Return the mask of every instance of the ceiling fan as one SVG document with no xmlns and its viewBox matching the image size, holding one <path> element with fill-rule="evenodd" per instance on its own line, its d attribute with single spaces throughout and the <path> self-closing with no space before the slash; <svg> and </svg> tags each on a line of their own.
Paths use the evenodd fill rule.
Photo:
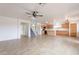
<svg viewBox="0 0 79 59">
<path fill-rule="evenodd" d="M 33 9 L 33 12 L 32 10 L 28 10 L 28 9 L 21 7 L 25 10 L 25 14 L 27 14 L 27 15 L 35 18 L 38 17 L 43 17 L 45 15 L 41 14 L 39 14 L 41 13 L 37 10 L 41 8 L 38 8 L 41 6 L 42 7 L 46 4 L 44 3 L 38 3 L 38 5 L 37 3 L 38 7 L 33 7 L 37 9 Z"/>
<path fill-rule="evenodd" d="M 27 15 L 35 17 L 43 17 L 43 15 L 41 13 L 40 15 L 38 11 L 29 11 L 31 12 L 26 12 Z"/>
</svg>

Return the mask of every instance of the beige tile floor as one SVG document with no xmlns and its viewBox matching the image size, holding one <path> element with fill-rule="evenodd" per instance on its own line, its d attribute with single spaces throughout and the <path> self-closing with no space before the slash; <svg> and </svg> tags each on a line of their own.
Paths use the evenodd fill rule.
<svg viewBox="0 0 79 59">
<path fill-rule="evenodd" d="M 74 54 L 72 55 L 77 54 L 79 54 L 79 43 L 78 38 L 63 37 L 59 36 L 38 36 L 40 37 L 30 38 L 25 38 L 13 40 L 5 41 L 1 41 L 0 44 L 0 55 L 64 55 L 62 54 L 66 55 L 64 54 L 69 55 Z"/>
</svg>

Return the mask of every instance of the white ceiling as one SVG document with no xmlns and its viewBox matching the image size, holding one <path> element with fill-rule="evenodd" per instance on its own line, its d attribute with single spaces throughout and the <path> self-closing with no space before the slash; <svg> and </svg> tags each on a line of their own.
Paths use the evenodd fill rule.
<svg viewBox="0 0 79 59">
<path fill-rule="evenodd" d="M 13 17 L 16 18 L 17 17 L 23 19 L 27 19 L 28 16 L 25 12 L 29 10 L 33 10 L 31 11 L 36 10 L 37 10 L 41 13 L 45 15 L 44 16 L 42 19 L 41 17 L 42 21 L 44 20 L 56 18 L 63 18 L 68 15 L 73 16 L 79 16 L 79 10 L 78 12 L 79 8 L 79 4 L 77 3 L 46 3 L 46 4 L 42 6 L 38 5 L 38 3 L 1 3 L 0 6 L 0 15 L 3 16 Z"/>
</svg>

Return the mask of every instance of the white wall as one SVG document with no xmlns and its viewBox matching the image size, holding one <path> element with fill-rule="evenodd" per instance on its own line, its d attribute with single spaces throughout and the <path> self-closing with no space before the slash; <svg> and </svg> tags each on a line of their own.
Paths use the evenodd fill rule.
<svg viewBox="0 0 79 59">
<path fill-rule="evenodd" d="M 79 34 L 79 22 L 77 22 L 77 31 Z"/>
<path fill-rule="evenodd" d="M 79 22 L 77 22 L 77 35 L 79 38 Z"/>
<path fill-rule="evenodd" d="M 18 29 L 18 26 L 17 19 L 16 19 L 5 17 L 0 16 L 0 41 L 8 40 L 12 39 L 16 39 L 20 36 L 18 36 L 18 31 L 17 33 Z"/>
<path fill-rule="evenodd" d="M 21 27 L 20 23 L 23 22 L 21 19 L 15 18 L 17 19 L 13 18 L 0 16 L 0 41 L 9 40 L 16 39 L 20 39 L 21 31 Z"/>
</svg>

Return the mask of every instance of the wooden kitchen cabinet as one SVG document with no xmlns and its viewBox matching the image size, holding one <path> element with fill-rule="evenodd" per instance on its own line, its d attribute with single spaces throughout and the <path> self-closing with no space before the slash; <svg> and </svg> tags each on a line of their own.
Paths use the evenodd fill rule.
<svg viewBox="0 0 79 59">
<path fill-rule="evenodd" d="M 67 36 L 69 36 L 69 32 L 67 31 L 56 31 L 56 35 Z"/>
<path fill-rule="evenodd" d="M 70 36 L 72 37 L 76 37 L 77 35 L 77 24 L 75 23 L 71 23 L 70 26 Z"/>
</svg>

